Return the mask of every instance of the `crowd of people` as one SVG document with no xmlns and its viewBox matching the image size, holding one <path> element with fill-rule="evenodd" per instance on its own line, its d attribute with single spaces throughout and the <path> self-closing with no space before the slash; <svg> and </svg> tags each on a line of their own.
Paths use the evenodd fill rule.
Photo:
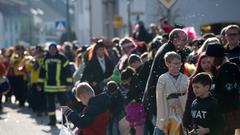
<svg viewBox="0 0 240 135">
<path fill-rule="evenodd" d="M 82 45 L 76 41 L 71 42 L 67 41 L 60 45 L 53 43 L 46 45 L 38 45 L 29 47 L 25 47 L 21 45 L 1 49 L 0 64 L 0 111 L 3 112 L 2 96 L 5 96 L 5 102 L 10 102 L 11 95 L 16 97 L 15 103 L 22 107 L 28 102 L 29 106 L 39 117 L 46 114 L 50 117 L 48 125 L 53 126 L 57 125 L 56 114 L 56 103 L 60 103 L 63 114 L 78 128 L 77 134 L 84 135 L 118 135 L 122 134 L 141 135 L 162 135 L 166 134 L 177 135 L 183 134 L 216 135 L 233 135 L 240 125 L 240 26 L 232 24 L 224 27 L 218 35 L 211 33 L 207 33 L 197 38 L 192 36 L 193 34 L 184 30 L 184 26 L 169 27 L 160 31 L 156 25 L 151 25 L 151 32 L 148 32 L 143 22 L 139 21 L 135 28 L 135 32 L 131 35 L 123 38 L 117 37 L 110 39 L 103 37 L 99 37 L 92 39 L 90 45 Z M 121 126 L 121 122 L 125 120 L 127 124 L 127 133 L 123 133 Z"/>
</svg>

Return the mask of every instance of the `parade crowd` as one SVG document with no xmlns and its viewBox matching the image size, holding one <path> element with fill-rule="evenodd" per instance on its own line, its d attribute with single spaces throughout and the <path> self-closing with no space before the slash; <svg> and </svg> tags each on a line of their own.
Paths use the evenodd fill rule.
<svg viewBox="0 0 240 135">
<path fill-rule="evenodd" d="M 154 24 L 150 25 L 149 30 L 145 27 L 143 22 L 139 21 L 136 25 L 133 34 L 122 38 L 118 37 L 111 39 L 104 37 L 93 37 L 89 45 L 82 45 L 77 41 L 67 41 L 62 44 L 51 43 L 44 45 L 34 45 L 27 47 L 21 45 L 17 45 L 7 48 L 1 48 L 0 59 L 0 111 L 3 112 L 4 107 L 4 103 L 11 102 L 11 97 L 15 95 L 16 99 L 13 104 L 17 104 L 21 107 L 26 107 L 26 101 L 30 109 L 40 117 L 43 115 L 49 115 L 49 126 L 55 126 L 58 122 L 56 118 L 56 104 L 60 104 L 63 114 L 77 129 L 75 134 L 82 135 L 181 135 L 234 135 L 240 126 L 240 29 L 238 25 L 231 24 L 223 28 L 219 34 L 206 33 L 197 38 L 192 31 L 187 31 L 182 25 L 168 26 L 160 27 Z M 5 100 L 2 104 L 2 96 L 5 96 Z"/>
</svg>

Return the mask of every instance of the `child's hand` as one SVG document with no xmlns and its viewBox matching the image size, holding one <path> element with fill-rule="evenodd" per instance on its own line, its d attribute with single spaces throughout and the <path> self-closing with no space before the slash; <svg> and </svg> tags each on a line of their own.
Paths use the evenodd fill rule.
<svg viewBox="0 0 240 135">
<path fill-rule="evenodd" d="M 209 128 L 206 128 L 199 126 L 198 125 L 199 129 L 198 127 L 197 131 L 199 135 L 204 135 L 210 132 Z"/>
<path fill-rule="evenodd" d="M 136 103 L 136 100 L 134 99 L 130 102 L 132 103 Z"/>
<path fill-rule="evenodd" d="M 179 108 L 181 105 L 180 100 L 177 98 L 173 98 L 175 99 L 170 99 L 169 102 L 169 106 L 174 109 Z"/>
<path fill-rule="evenodd" d="M 197 131 L 194 129 L 193 129 L 187 133 L 190 135 L 198 135 Z"/>
</svg>

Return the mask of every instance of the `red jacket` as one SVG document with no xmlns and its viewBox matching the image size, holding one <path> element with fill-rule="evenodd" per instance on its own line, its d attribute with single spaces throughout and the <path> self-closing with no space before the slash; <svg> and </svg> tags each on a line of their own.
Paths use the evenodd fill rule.
<svg viewBox="0 0 240 135">
<path fill-rule="evenodd" d="M 108 111 L 107 111 L 96 117 L 95 121 L 91 124 L 90 123 L 89 127 L 83 129 L 83 134 L 86 135 L 106 135 L 106 129 L 111 116 L 110 112 Z"/>
</svg>

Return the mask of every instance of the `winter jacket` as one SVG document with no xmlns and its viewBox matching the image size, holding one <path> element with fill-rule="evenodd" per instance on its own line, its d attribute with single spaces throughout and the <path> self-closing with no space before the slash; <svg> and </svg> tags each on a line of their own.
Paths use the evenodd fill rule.
<svg viewBox="0 0 240 135">
<path fill-rule="evenodd" d="M 216 77 L 215 88 L 213 92 L 214 97 L 217 99 L 220 106 L 220 110 L 223 112 L 228 112 L 233 111 L 239 108 L 240 104 L 240 97 L 239 93 L 240 85 L 240 72 L 239 68 L 236 64 L 229 62 L 227 62 L 222 65 L 221 66 L 219 69 Z"/>
<path fill-rule="evenodd" d="M 57 53 L 57 54 L 53 56 L 49 54 L 47 54 L 43 61 L 43 63 L 40 69 L 38 83 L 43 83 L 44 85 L 44 91 L 47 92 L 65 92 L 66 90 L 66 86 L 72 84 L 72 76 L 69 64 L 69 62 L 63 54 Z"/>
<path fill-rule="evenodd" d="M 112 75 L 114 67 L 112 62 L 111 61 L 108 57 L 104 57 L 105 65 L 105 69 L 106 67 L 105 73 L 102 69 L 97 57 L 95 57 L 92 59 L 87 63 L 82 75 L 81 82 L 85 81 L 89 83 L 93 88 L 95 92 L 95 94 L 100 94 L 103 90 L 104 82 L 105 84 L 104 79 L 105 79 L 109 78 Z M 93 84 L 94 82 L 98 84 L 94 85 Z"/>
</svg>

